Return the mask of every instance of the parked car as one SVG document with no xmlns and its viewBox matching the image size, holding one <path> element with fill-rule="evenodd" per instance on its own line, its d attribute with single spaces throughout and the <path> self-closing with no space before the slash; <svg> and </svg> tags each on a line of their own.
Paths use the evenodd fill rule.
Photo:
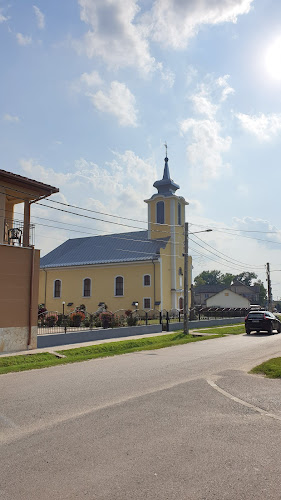
<svg viewBox="0 0 281 500">
<path fill-rule="evenodd" d="M 281 322 L 275 315 L 268 311 L 258 310 L 254 311 L 250 311 L 245 319 L 245 325 L 246 333 L 249 334 L 253 331 L 255 331 L 258 333 L 261 331 L 267 331 L 270 335 L 275 329 L 279 334 L 281 331 Z"/>
</svg>

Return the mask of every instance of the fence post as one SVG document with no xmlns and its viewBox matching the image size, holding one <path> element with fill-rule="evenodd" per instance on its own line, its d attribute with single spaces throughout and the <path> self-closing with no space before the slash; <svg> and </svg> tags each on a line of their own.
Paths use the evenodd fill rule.
<svg viewBox="0 0 281 500">
<path fill-rule="evenodd" d="M 167 310 L 166 317 L 166 331 L 169 332 L 169 314 Z"/>
<path fill-rule="evenodd" d="M 160 310 L 159 315 L 159 324 L 162 324 L 162 313 Z"/>
<path fill-rule="evenodd" d="M 179 321 L 180 323 L 181 314 L 179 310 Z"/>
</svg>

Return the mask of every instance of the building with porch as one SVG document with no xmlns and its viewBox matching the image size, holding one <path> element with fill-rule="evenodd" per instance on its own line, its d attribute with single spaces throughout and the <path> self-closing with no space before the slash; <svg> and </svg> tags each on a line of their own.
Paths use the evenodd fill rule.
<svg viewBox="0 0 281 500">
<path fill-rule="evenodd" d="M 34 248 L 34 227 L 30 222 L 30 208 L 33 203 L 59 191 L 57 188 L 4 170 L 0 170 L 0 278 L 1 282 L 0 291 L 0 352 L 9 352 L 37 347 L 37 322 L 40 252 Z M 14 207 L 19 204 L 24 204 L 24 213 L 23 218 L 15 219 L 14 214 Z"/>
</svg>

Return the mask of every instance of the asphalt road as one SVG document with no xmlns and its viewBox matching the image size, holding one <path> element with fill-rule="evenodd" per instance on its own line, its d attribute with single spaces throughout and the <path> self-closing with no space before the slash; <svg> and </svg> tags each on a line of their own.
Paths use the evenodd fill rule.
<svg viewBox="0 0 281 500">
<path fill-rule="evenodd" d="M 0 412 L 0 498 L 4 500 L 86 499 L 105 500 L 172 500 L 240 500 L 247 499 L 264 500 L 281 500 L 281 381 L 246 374 L 250 368 L 268 358 L 281 355 L 281 335 L 267 335 L 234 336 L 153 351 L 138 352 L 117 357 L 0 376 L 1 407 Z"/>
</svg>

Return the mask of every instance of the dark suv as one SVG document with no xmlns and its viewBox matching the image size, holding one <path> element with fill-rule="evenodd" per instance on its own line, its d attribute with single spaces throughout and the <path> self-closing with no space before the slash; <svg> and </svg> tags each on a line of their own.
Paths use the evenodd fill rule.
<svg viewBox="0 0 281 500">
<path fill-rule="evenodd" d="M 279 334 L 281 331 L 281 323 L 274 314 L 268 311 L 256 310 L 258 311 L 250 311 L 245 319 L 245 325 L 246 333 L 249 334 L 253 331 L 255 331 L 258 333 L 261 331 L 267 331 L 270 335 L 275 329 Z"/>
</svg>

